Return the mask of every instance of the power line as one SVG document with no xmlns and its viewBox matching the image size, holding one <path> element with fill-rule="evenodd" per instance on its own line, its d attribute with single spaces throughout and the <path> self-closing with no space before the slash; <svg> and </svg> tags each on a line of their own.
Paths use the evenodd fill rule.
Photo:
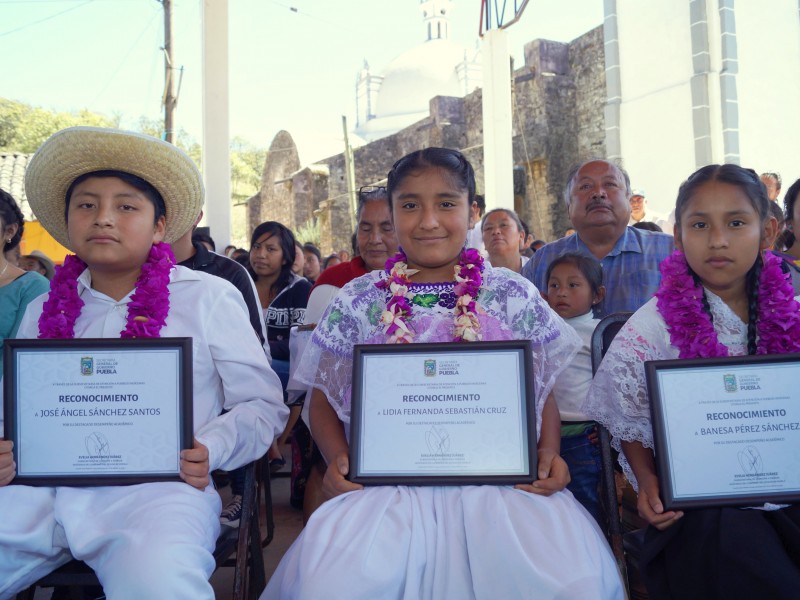
<svg viewBox="0 0 800 600">
<path fill-rule="evenodd" d="M 95 1 L 96 0 L 87 0 L 79 5 L 68 8 L 60 12 L 41 19 L 4 32 L 0 33 L 0 38 L 23 30 L 33 26 L 47 21 L 86 5 Z"/>
<path fill-rule="evenodd" d="M 139 35 L 130 47 L 114 71 L 106 84 L 102 89 L 95 97 L 92 102 L 93 106 L 106 91 L 114 80 L 116 76 L 144 35 L 150 28 L 155 18 L 159 13 L 158 9 L 154 11 L 152 16 Z"/>
</svg>

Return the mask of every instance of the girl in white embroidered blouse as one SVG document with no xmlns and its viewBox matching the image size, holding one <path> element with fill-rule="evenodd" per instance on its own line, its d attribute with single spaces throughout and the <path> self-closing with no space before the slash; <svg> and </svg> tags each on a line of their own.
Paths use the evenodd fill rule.
<svg viewBox="0 0 800 600">
<path fill-rule="evenodd" d="M 570 477 L 559 453 L 559 416 L 550 392 L 556 377 L 573 358 L 581 342 L 573 330 L 553 312 L 528 280 L 505 269 L 484 268 L 479 253 L 465 249 L 470 207 L 476 189 L 472 167 L 459 151 L 430 147 L 398 160 L 388 177 L 389 202 L 402 251 L 387 262 L 387 271 L 374 271 L 347 284 L 323 314 L 305 353 L 296 378 L 313 387 L 310 428 L 329 466 L 323 483 L 330 499 L 316 511 L 275 572 L 262 598 L 623 598 L 622 587 L 610 550 L 598 527 L 565 487 Z M 520 486 L 363 486 L 347 481 L 353 344 L 485 341 L 531 339 L 538 429 L 538 480 Z M 489 452 L 503 452 L 504 439 L 490 440 Z"/>
<path fill-rule="evenodd" d="M 788 274 L 781 269 L 781 260 L 767 250 L 776 236 L 776 219 L 769 214 L 769 201 L 755 171 L 729 164 L 707 166 L 697 171 L 680 187 L 676 203 L 674 236 L 678 251 L 661 263 L 662 281 L 656 296 L 633 315 L 612 343 L 591 385 L 583 412 L 609 428 L 626 474 L 638 492 L 638 512 L 649 524 L 639 562 L 651 599 L 708 599 L 793 598 L 800 587 L 800 515 L 797 508 L 767 504 L 754 511 L 728 507 L 665 511 L 660 495 L 653 451 L 653 436 L 643 362 L 653 360 L 755 354 L 777 354 L 800 351 L 800 311 Z"/>
</svg>

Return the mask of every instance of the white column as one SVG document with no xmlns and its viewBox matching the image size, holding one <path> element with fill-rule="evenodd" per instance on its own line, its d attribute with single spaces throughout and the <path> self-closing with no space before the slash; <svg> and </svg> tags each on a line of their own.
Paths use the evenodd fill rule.
<svg viewBox="0 0 800 600">
<path fill-rule="evenodd" d="M 203 118 L 202 165 L 206 194 L 203 224 L 209 226 L 217 248 L 221 249 L 229 244 L 231 235 L 231 199 L 230 182 L 231 176 L 229 150 L 229 96 L 228 73 L 228 0 L 202 0 L 202 60 Z"/>
<path fill-rule="evenodd" d="M 507 34 L 506 30 L 490 30 L 485 33 L 482 42 L 483 82 L 482 96 L 485 198 L 487 211 L 497 207 L 514 209 L 513 180 L 511 72 L 511 62 Z"/>
</svg>

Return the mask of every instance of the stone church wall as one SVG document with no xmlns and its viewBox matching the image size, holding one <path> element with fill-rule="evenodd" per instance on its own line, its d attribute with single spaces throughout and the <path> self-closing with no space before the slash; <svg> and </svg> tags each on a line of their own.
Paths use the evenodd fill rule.
<svg viewBox="0 0 800 600">
<path fill-rule="evenodd" d="M 567 44 L 543 40 L 533 41 L 525 46 L 525 64 L 514 70 L 513 106 L 514 207 L 531 228 L 535 237 L 550 241 L 561 236 L 569 224 L 562 196 L 566 176 L 571 166 L 582 159 L 605 154 L 604 107 L 606 99 L 602 26 Z M 344 155 L 332 156 L 300 172 L 299 164 L 292 167 L 291 152 L 284 157 L 273 156 L 272 147 L 267 159 L 259 202 L 251 202 L 251 215 L 260 203 L 260 215 L 270 215 L 292 227 L 301 226 L 311 213 L 319 218 L 323 254 L 349 247 L 352 232 Z M 444 146 L 461 150 L 475 168 L 478 193 L 484 190 L 482 100 L 479 88 L 464 98 L 438 97 L 431 99 L 429 116 L 394 134 L 353 150 L 356 188 L 366 185 L 385 185 L 386 175 L 395 161 L 411 151 L 432 146 Z M 290 178 L 285 185 L 266 185 L 282 178 Z"/>
</svg>

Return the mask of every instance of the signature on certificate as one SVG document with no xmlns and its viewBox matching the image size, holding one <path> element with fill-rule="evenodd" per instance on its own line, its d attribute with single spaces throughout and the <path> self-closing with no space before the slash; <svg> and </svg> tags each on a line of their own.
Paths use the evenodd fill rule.
<svg viewBox="0 0 800 600">
<path fill-rule="evenodd" d="M 85 438 L 85 442 L 87 453 L 90 456 L 96 457 L 101 456 L 108 456 L 110 453 L 108 440 L 101 432 L 94 432 Z"/>
<path fill-rule="evenodd" d="M 759 451 L 755 446 L 750 445 L 738 452 L 738 459 L 742 469 L 745 474 L 759 474 L 763 472 L 763 461 Z"/>
<path fill-rule="evenodd" d="M 442 427 L 438 427 L 434 425 L 426 433 L 426 440 L 428 448 L 431 453 L 443 454 L 450 448 L 450 439 L 449 434 L 446 429 Z"/>
</svg>

